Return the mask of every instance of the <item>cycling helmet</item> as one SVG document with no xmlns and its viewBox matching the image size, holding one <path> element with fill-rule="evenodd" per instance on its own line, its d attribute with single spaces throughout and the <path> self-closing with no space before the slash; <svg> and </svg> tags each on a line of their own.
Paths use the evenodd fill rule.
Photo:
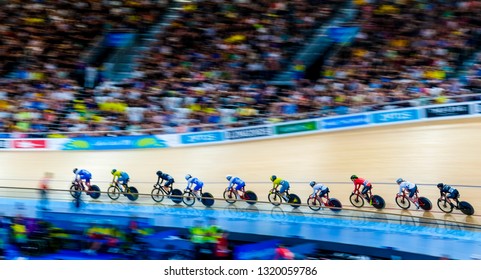
<svg viewBox="0 0 481 280">
<path fill-rule="evenodd" d="M 314 187 L 316 183 L 315 181 L 310 181 L 310 183 L 309 183 L 311 187 Z"/>
<path fill-rule="evenodd" d="M 444 186 L 444 184 L 442 183 L 438 183 L 437 186 L 439 188 L 443 188 Z"/>
<path fill-rule="evenodd" d="M 229 182 L 232 178 L 232 176 L 231 175 L 227 175 L 226 178 Z"/>
<path fill-rule="evenodd" d="M 352 180 L 358 179 L 358 176 L 357 175 L 353 175 L 349 178 Z"/>
<path fill-rule="evenodd" d="M 157 176 L 159 176 L 159 177 L 163 174 L 162 171 L 161 172 L 160 170 L 156 172 Z"/>
<path fill-rule="evenodd" d="M 116 172 L 118 171 L 116 169 L 112 169 L 111 172 L 112 175 Z"/>
<path fill-rule="evenodd" d="M 398 178 L 396 181 L 397 184 L 399 184 L 404 181 L 402 178 Z"/>
<path fill-rule="evenodd" d="M 74 168 L 73 171 L 74 174 L 76 174 L 78 170 L 78 168 Z"/>
<path fill-rule="evenodd" d="M 271 181 L 273 181 L 277 179 L 277 176 L 276 175 L 272 175 L 270 178 Z"/>
<path fill-rule="evenodd" d="M 188 173 L 185 177 L 186 180 L 188 180 L 193 177 L 189 174 Z"/>
</svg>

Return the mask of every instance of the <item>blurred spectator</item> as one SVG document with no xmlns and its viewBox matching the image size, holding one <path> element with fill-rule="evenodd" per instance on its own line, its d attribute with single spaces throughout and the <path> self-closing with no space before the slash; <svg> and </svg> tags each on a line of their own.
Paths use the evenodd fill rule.
<svg viewBox="0 0 481 280">
<path fill-rule="evenodd" d="M 220 235 L 217 241 L 215 248 L 214 255 L 216 259 L 225 260 L 231 259 L 232 258 L 231 253 L 232 255 L 232 251 L 229 246 L 228 233 L 228 232 L 221 229 L 219 232 Z"/>
<path fill-rule="evenodd" d="M 40 209 L 44 210 L 48 210 L 48 193 L 50 182 L 50 181 L 53 177 L 53 173 L 49 172 L 45 172 L 43 178 L 40 180 L 39 184 L 40 200 L 39 205 Z"/>
<path fill-rule="evenodd" d="M 4 218 L 1 214 L 0 217 L 0 260 L 5 259 L 6 257 L 6 250 L 8 243 L 9 245 L 10 236 L 8 226 L 8 224 L 4 222 Z"/>
<path fill-rule="evenodd" d="M 275 253 L 274 260 L 293 260 L 294 258 L 294 253 L 293 253 L 286 247 L 282 244 L 279 244 L 275 250 Z"/>
</svg>

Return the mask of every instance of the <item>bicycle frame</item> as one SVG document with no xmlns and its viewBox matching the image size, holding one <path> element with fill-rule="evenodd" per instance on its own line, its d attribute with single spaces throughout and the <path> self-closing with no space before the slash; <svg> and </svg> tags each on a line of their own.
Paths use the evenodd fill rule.
<svg viewBox="0 0 481 280">
<path fill-rule="evenodd" d="M 411 193 L 407 190 L 405 188 L 400 196 L 399 193 L 395 196 L 400 197 L 404 198 L 402 199 L 407 199 L 414 203 L 418 203 L 419 205 L 419 194 L 418 196 L 419 190 L 417 189 L 414 194 L 412 198 L 413 199 L 409 198 L 409 193 Z"/>
</svg>

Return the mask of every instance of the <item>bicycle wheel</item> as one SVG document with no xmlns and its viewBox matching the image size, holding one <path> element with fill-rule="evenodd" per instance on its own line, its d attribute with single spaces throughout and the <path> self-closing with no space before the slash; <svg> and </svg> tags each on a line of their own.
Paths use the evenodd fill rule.
<svg viewBox="0 0 481 280">
<path fill-rule="evenodd" d="M 213 198 L 213 195 L 208 192 L 206 192 L 202 194 L 202 198 L 201 201 L 204 206 L 209 207 L 213 205 L 215 201 Z"/>
<path fill-rule="evenodd" d="M 128 187 L 129 194 L 128 192 L 127 197 L 127 198 L 132 201 L 136 201 L 137 200 L 139 196 L 138 191 L 135 187 L 131 186 L 132 187 Z"/>
<path fill-rule="evenodd" d="M 310 209 L 314 211 L 316 211 L 320 210 L 321 206 L 320 202 L 315 198 L 310 196 L 307 201 L 307 204 Z"/>
<path fill-rule="evenodd" d="M 275 190 L 270 190 L 269 195 L 268 193 L 268 198 L 269 202 L 270 202 L 275 206 L 279 206 L 282 202 L 282 198 L 279 193 Z"/>
<path fill-rule="evenodd" d="M 444 199 L 438 199 L 437 204 L 438 208 L 443 212 L 447 213 L 451 213 L 453 210 L 454 206 L 452 205 Z"/>
<path fill-rule="evenodd" d="M 195 202 L 197 198 L 194 193 L 187 191 L 189 192 L 184 192 L 182 199 L 185 205 L 190 206 L 192 206 Z"/>
<path fill-rule="evenodd" d="M 351 204 L 355 207 L 359 208 L 363 207 L 364 203 L 364 198 L 363 200 L 362 195 L 358 194 L 352 193 L 349 198 Z"/>
<path fill-rule="evenodd" d="M 156 188 L 155 185 L 153 190 L 152 188 L 151 195 L 152 199 L 156 202 L 162 202 L 164 198 L 164 191 L 160 188 Z"/>
<path fill-rule="evenodd" d="M 107 191 L 107 195 L 113 200 L 117 200 L 120 196 L 121 192 L 122 193 L 120 189 L 116 186 L 115 185 L 111 185 L 108 189 Z"/>
<path fill-rule="evenodd" d="M 70 193 L 73 198 L 79 198 L 81 195 L 81 191 L 82 193 L 81 187 L 77 184 L 72 184 L 70 188 Z"/>
<path fill-rule="evenodd" d="M 373 195 L 372 198 L 371 197 L 373 207 L 377 209 L 383 209 L 385 206 L 385 201 L 381 196 L 377 195 Z"/>
<path fill-rule="evenodd" d="M 172 191 L 170 197 L 173 202 L 177 204 L 181 203 L 182 201 L 183 192 L 179 189 L 172 189 Z"/>
<path fill-rule="evenodd" d="M 337 212 L 341 211 L 342 205 L 342 204 L 338 199 L 334 198 L 330 198 L 329 204 L 330 208 L 331 211 L 336 212 Z"/>
<path fill-rule="evenodd" d="M 235 203 L 236 201 L 236 197 L 232 190 L 230 190 L 226 189 L 223 194 L 223 196 L 226 201 L 227 202 L 231 204 Z"/>
<path fill-rule="evenodd" d="M 419 197 L 418 201 L 420 208 L 421 208 L 426 211 L 430 211 L 432 208 L 432 204 L 430 200 L 428 198 L 424 197 Z"/>
<path fill-rule="evenodd" d="M 464 213 L 466 215 L 473 215 L 475 211 L 474 210 L 473 206 L 469 203 L 465 201 L 461 201 L 460 203 L 459 201 L 459 208 L 463 214 Z"/>
<path fill-rule="evenodd" d="M 257 201 L 257 195 L 252 191 L 246 191 L 244 197 L 247 203 L 251 205 L 255 204 Z"/>
<path fill-rule="evenodd" d="M 292 207 L 297 208 L 299 207 L 301 203 L 301 199 L 295 194 L 291 194 L 290 193 L 288 202 Z"/>
<path fill-rule="evenodd" d="M 89 192 L 90 197 L 94 199 L 98 199 L 99 198 L 101 194 L 100 189 L 97 185 L 92 185 L 90 189 L 90 194 Z"/>
<path fill-rule="evenodd" d="M 398 206 L 403 209 L 408 209 L 410 206 L 411 205 L 410 201 L 407 197 L 403 196 L 396 196 L 395 201 Z"/>
</svg>

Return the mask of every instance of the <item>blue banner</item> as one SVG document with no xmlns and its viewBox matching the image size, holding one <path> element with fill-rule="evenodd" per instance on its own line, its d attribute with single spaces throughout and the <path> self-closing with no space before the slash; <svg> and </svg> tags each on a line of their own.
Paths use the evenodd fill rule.
<svg viewBox="0 0 481 280">
<path fill-rule="evenodd" d="M 275 250 L 279 244 L 279 240 L 270 240 L 262 242 L 258 243 L 236 246 L 234 252 L 234 259 L 241 260 L 273 260 L 275 255 Z"/>
<path fill-rule="evenodd" d="M 405 110 L 400 110 L 384 112 L 376 113 L 372 114 L 374 124 L 375 123 L 388 123 L 404 121 L 416 120 L 419 119 L 419 111 L 416 109 L 407 109 Z"/>
<path fill-rule="evenodd" d="M 181 143 L 184 144 L 207 143 L 210 142 L 215 142 L 222 141 L 224 140 L 223 133 L 221 132 L 202 132 L 204 133 L 199 133 L 185 134 L 181 135 Z"/>
<path fill-rule="evenodd" d="M 352 42 L 352 41 L 359 30 L 359 27 L 331 27 L 327 29 L 327 36 L 332 40 L 339 43 L 345 43 Z"/>
<path fill-rule="evenodd" d="M 346 127 L 365 125 L 369 123 L 369 116 L 365 114 L 361 114 L 363 115 L 358 115 L 342 117 L 339 117 L 327 119 L 323 119 L 321 123 L 323 129 L 330 129 Z"/>
<path fill-rule="evenodd" d="M 154 136 L 121 136 L 117 137 L 87 137 L 73 138 L 68 142 L 63 145 L 62 150 L 100 150 L 123 149 L 153 148 L 164 148 L 168 146 L 165 141 L 159 139 Z"/>
</svg>

